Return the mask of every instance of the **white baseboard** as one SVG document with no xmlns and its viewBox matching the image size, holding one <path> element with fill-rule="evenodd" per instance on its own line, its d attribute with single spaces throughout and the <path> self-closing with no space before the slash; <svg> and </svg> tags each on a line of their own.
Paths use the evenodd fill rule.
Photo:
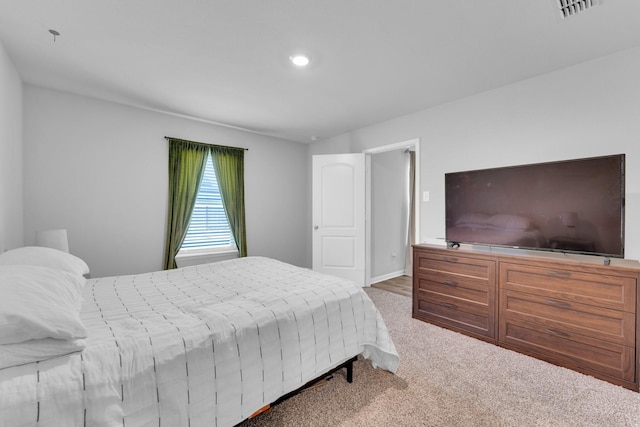
<svg viewBox="0 0 640 427">
<path fill-rule="evenodd" d="M 398 271 L 379 276 L 374 277 L 370 279 L 370 285 L 394 278 L 399 277 L 405 275 L 405 274 L 404 270 L 400 270 Z"/>
</svg>

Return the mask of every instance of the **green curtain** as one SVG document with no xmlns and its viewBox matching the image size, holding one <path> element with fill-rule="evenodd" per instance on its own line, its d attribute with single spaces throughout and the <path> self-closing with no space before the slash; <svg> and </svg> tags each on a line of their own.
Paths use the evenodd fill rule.
<svg viewBox="0 0 640 427">
<path fill-rule="evenodd" d="M 205 144 L 171 138 L 167 138 L 169 145 L 169 193 L 165 247 L 163 266 L 165 270 L 176 268 L 175 258 L 183 242 L 187 232 L 191 215 L 194 207 L 198 189 L 204 173 L 207 157 L 211 147 Z"/>
<path fill-rule="evenodd" d="M 210 146 L 215 171 L 221 195 L 229 223 L 241 257 L 247 256 L 246 228 L 245 219 L 244 190 L 244 149 L 238 148 L 219 146 Z"/>
</svg>

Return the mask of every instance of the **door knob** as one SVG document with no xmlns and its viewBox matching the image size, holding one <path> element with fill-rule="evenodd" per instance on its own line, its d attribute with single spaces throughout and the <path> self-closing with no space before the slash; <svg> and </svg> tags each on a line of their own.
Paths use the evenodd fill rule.
<svg viewBox="0 0 640 427">
<path fill-rule="evenodd" d="M 320 227 L 318 225 L 314 225 L 314 230 L 316 230 Z"/>
</svg>

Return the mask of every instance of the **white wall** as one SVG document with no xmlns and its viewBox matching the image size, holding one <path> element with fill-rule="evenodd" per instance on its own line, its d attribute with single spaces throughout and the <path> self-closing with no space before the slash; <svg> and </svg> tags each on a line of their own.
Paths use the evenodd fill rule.
<svg viewBox="0 0 640 427">
<path fill-rule="evenodd" d="M 161 270 L 164 245 L 167 197 L 167 143 L 164 136 L 249 148 L 245 156 L 245 198 L 249 255 L 263 255 L 304 266 L 306 243 L 304 232 L 308 215 L 306 202 L 306 146 L 251 133 L 33 86 L 25 84 L 24 95 L 24 237 L 26 244 L 33 244 L 36 230 L 65 227 L 68 231 L 70 251 L 87 261 L 94 277 Z"/>
<path fill-rule="evenodd" d="M 310 155 L 334 152 L 353 152 L 416 138 L 421 138 L 421 178 L 418 184 L 421 191 L 430 191 L 430 202 L 422 202 L 420 220 L 421 239 L 444 237 L 444 172 L 622 153 L 626 153 L 626 259 L 640 259 L 640 182 L 640 47 L 602 58 L 437 107 L 364 128 L 329 140 L 316 142 L 310 148 Z"/>
<path fill-rule="evenodd" d="M 4 47 L 0 41 L 0 183 L 0 252 L 5 250 L 23 246 L 23 188 L 22 151 L 23 143 L 22 126 L 23 102 L 22 81 L 14 65 L 8 56 Z"/>
</svg>

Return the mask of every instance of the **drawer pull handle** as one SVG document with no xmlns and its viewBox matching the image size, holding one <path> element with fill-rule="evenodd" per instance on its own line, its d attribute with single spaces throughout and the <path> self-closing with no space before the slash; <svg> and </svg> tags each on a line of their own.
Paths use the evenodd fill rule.
<svg viewBox="0 0 640 427">
<path fill-rule="evenodd" d="M 443 257 L 443 260 L 446 262 L 450 262 L 454 263 L 458 262 L 458 258 L 450 257 Z"/>
<path fill-rule="evenodd" d="M 546 299 L 545 302 L 546 304 L 557 307 L 564 308 L 570 308 L 571 306 L 571 304 L 565 302 L 557 301 L 549 299 Z"/>
<path fill-rule="evenodd" d="M 571 273 L 567 271 L 561 271 L 551 270 L 547 270 L 547 273 L 552 276 L 566 277 L 570 277 L 571 275 Z"/>
<path fill-rule="evenodd" d="M 564 332 L 558 331 L 551 329 L 547 328 L 545 331 L 550 334 L 558 336 L 565 338 L 569 338 L 572 336 L 569 334 Z"/>
<path fill-rule="evenodd" d="M 456 281 L 450 280 L 446 280 L 442 282 L 444 283 L 443 284 L 447 286 L 456 287 L 458 286 L 458 282 Z"/>
<path fill-rule="evenodd" d="M 447 308 L 457 309 L 456 305 L 449 303 L 443 303 L 442 305 Z"/>
</svg>

